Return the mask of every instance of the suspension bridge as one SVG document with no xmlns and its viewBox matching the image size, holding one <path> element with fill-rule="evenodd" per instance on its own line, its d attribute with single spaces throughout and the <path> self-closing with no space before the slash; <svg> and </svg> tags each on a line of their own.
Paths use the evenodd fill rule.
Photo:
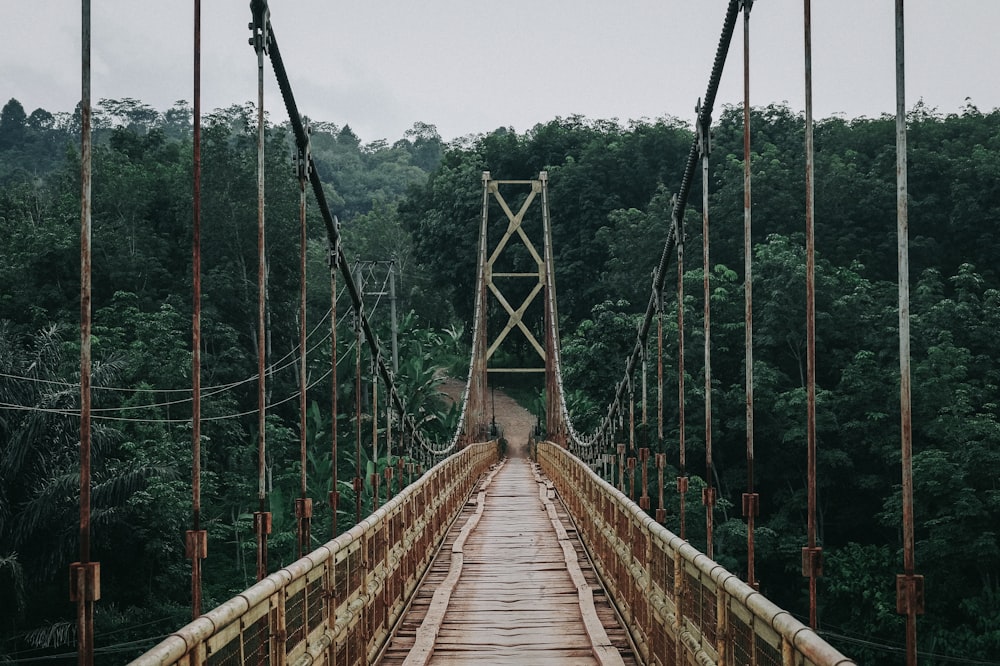
<svg viewBox="0 0 1000 666">
<path fill-rule="evenodd" d="M 450 442 L 440 446 L 426 440 L 396 386 L 393 371 L 366 313 L 363 290 L 348 264 L 338 222 L 310 156 L 308 127 L 299 115 L 266 0 L 251 1 L 251 42 L 258 59 L 259 510 L 254 514 L 258 583 L 207 613 L 201 608 L 201 561 L 207 557 L 207 536 L 200 520 L 200 2 L 195 2 L 192 529 L 186 533 L 187 557 L 191 560 L 192 619 L 133 663 L 148 664 L 454 664 L 486 660 L 488 663 L 841 665 L 854 664 L 815 632 L 817 578 L 822 574 L 822 548 L 816 543 L 812 140 L 809 1 L 805 0 L 809 542 L 802 549 L 802 574 L 810 581 L 810 627 L 760 594 L 754 571 L 754 525 L 759 496 L 754 491 L 748 46 L 752 0 L 730 0 L 705 96 L 698 102 L 696 130 L 656 267 L 647 307 L 624 373 L 596 433 L 578 433 L 567 409 L 559 355 L 559 315 L 546 172 L 522 180 L 496 180 L 484 172 L 470 369 L 462 396 L 460 425 Z M 357 525 L 311 552 L 312 501 L 306 496 L 305 371 L 302 370 L 302 496 L 295 503 L 299 557 L 292 565 L 269 574 L 267 550 L 272 515 L 267 510 L 263 463 L 265 450 L 264 62 L 270 61 L 295 137 L 303 243 L 301 349 L 305 349 L 305 212 L 311 188 L 330 242 L 331 337 L 336 365 L 337 321 L 336 296 L 340 279 L 349 298 L 356 354 L 355 381 L 362 381 L 362 347 L 368 348 L 374 380 L 388 400 L 380 408 L 376 388 L 367 405 L 356 390 L 354 447 L 362 449 L 362 411 L 387 420 L 382 444 L 427 462 L 427 470 L 412 464 L 385 469 L 384 480 L 353 478 L 355 489 L 384 482 L 392 498 L 365 518 L 357 492 Z M 698 169 L 703 173 L 703 264 L 708 265 L 710 127 L 717 89 L 740 16 L 744 27 L 747 438 L 748 491 L 742 497 L 748 528 L 746 581 L 722 568 L 713 559 L 713 511 L 717 494 L 712 482 L 710 276 L 705 272 L 706 480 L 703 494 L 707 539 L 702 551 L 686 539 L 684 406 L 687 399 L 682 366 L 676 388 L 680 416 L 679 441 L 663 443 L 663 306 L 673 262 L 682 276 L 685 244 L 684 213 Z M 79 664 L 92 664 L 94 606 L 100 600 L 100 564 L 90 558 L 90 54 L 89 0 L 83 0 L 82 243 L 81 243 L 81 559 L 71 566 L 71 598 L 78 605 Z M 904 114 L 902 0 L 897 0 L 900 299 L 904 570 L 896 580 L 899 612 L 907 617 L 907 663 L 915 663 L 915 616 L 922 612 L 922 578 L 915 573 L 909 464 L 908 294 L 906 293 L 906 136 Z M 488 416 L 490 378 L 498 373 L 537 373 L 545 377 L 545 425 L 532 433 L 503 433 L 510 446 L 502 448 L 496 423 Z M 655 359 L 658 451 L 636 445 L 636 393 L 645 406 L 647 364 Z M 680 475 L 672 481 L 680 495 L 680 534 L 665 529 L 664 470 L 675 455 Z M 496 350 L 510 336 L 521 337 L 536 363 L 508 368 L 497 364 Z M 507 271 L 502 257 L 514 244 L 535 270 Z M 683 363 L 685 326 L 678 308 L 677 358 Z M 541 233 L 535 238 L 526 231 L 527 217 L 539 216 Z M 502 310 L 506 322 L 488 326 L 488 313 Z M 337 459 L 337 419 L 331 433 L 333 461 Z M 335 489 L 328 499 L 335 516 L 341 499 Z M 329 409 L 340 410 L 335 381 Z M 372 446 L 378 448 L 379 428 L 372 428 Z M 683 280 L 677 279 L 677 298 L 683 302 Z M 526 320 L 541 308 L 539 324 Z"/>
</svg>

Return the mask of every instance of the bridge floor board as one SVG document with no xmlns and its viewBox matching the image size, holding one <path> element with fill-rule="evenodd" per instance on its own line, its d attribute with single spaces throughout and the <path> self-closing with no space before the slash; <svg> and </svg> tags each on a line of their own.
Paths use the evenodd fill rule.
<svg viewBox="0 0 1000 666">
<path fill-rule="evenodd" d="M 438 631 L 430 664 L 437 666 L 465 664 L 550 664 L 589 665 L 598 663 L 584 621 L 579 595 L 568 570 L 564 552 L 543 501 L 529 461 L 521 458 L 510 458 L 489 485 L 483 514 L 464 544 L 462 572 L 453 590 Z M 451 566 L 452 546 L 462 528 L 477 509 L 474 495 L 448 534 L 444 545 L 379 662 L 386 666 L 402 664 L 416 642 L 417 631 L 426 618 L 435 590 L 444 583 Z M 586 556 L 562 504 L 557 499 L 554 503 L 561 527 L 568 533 L 584 578 L 593 592 L 596 615 L 625 664 L 636 664 L 626 632 L 621 626 Z"/>
</svg>

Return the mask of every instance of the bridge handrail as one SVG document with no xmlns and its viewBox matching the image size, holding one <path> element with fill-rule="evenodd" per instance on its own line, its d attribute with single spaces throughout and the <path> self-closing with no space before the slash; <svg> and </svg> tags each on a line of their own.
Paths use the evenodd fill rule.
<svg viewBox="0 0 1000 666">
<path fill-rule="evenodd" d="M 600 575 L 616 603 L 646 664 L 688 663 L 688 655 L 703 665 L 746 663 L 816 666 L 846 666 L 854 663 L 788 613 L 663 526 L 568 451 L 550 442 L 540 442 L 537 447 L 537 460 L 566 503 Z"/>
<path fill-rule="evenodd" d="M 439 463 L 377 511 L 346 532 L 173 633 L 133 662 L 133 666 L 217 664 L 240 663 L 287 663 L 302 666 L 313 663 L 354 663 L 359 658 L 370 664 L 387 639 L 455 516 L 459 513 L 475 483 L 497 459 L 497 442 L 474 443 Z"/>
</svg>

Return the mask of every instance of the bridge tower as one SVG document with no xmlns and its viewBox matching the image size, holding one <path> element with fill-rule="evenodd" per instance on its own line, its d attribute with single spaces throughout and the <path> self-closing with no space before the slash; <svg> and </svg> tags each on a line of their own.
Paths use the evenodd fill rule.
<svg viewBox="0 0 1000 666">
<path fill-rule="evenodd" d="M 483 191 L 477 271 L 476 311 L 473 338 L 474 345 L 465 428 L 469 441 L 475 441 L 476 435 L 487 432 L 491 417 L 489 406 L 489 375 L 501 374 L 544 373 L 545 381 L 547 438 L 565 448 L 567 430 L 559 367 L 558 313 L 556 304 L 551 225 L 548 203 L 547 173 L 543 171 L 534 180 L 493 180 L 489 171 L 482 173 Z M 529 358 L 539 358 L 534 364 L 525 359 L 519 366 L 502 363 L 501 345 L 513 335 L 527 345 Z M 506 227 L 497 240 L 490 214 L 493 201 L 502 212 Z M 488 320 L 491 309 L 507 316 L 507 321 L 492 335 Z M 537 220 L 540 206 L 540 225 L 525 225 L 526 219 Z M 516 213 L 508 200 L 517 201 L 520 197 Z M 541 318 L 535 305 L 540 302 Z M 535 230 L 535 239 L 528 233 Z"/>
</svg>

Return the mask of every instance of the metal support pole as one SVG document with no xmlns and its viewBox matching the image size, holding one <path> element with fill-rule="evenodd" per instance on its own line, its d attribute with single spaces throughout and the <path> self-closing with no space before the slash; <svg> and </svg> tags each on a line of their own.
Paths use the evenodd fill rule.
<svg viewBox="0 0 1000 666">
<path fill-rule="evenodd" d="M 753 248 L 752 244 L 751 149 L 750 65 L 750 14 L 754 0 L 743 0 L 744 28 L 744 100 L 743 104 L 744 128 L 744 203 L 745 343 L 746 434 L 747 478 L 747 491 L 743 496 L 743 514 L 747 521 L 747 582 L 751 587 L 758 588 L 755 573 L 755 520 L 759 510 L 759 496 L 754 490 L 754 401 L 753 356 L 752 262 Z"/>
<path fill-rule="evenodd" d="M 814 163 L 811 36 L 811 0 L 804 0 L 805 72 L 805 142 L 806 164 L 806 290 L 807 310 L 806 317 L 807 347 L 807 435 L 808 457 L 808 546 L 803 549 L 803 575 L 809 578 L 810 627 L 816 629 L 818 625 L 817 610 L 817 579 L 822 573 L 821 550 L 816 544 L 816 443 L 815 394 L 815 308 L 814 179 Z"/>
<path fill-rule="evenodd" d="M 665 446 L 663 434 L 663 294 L 661 289 L 656 294 L 657 304 L 657 422 L 658 428 L 657 432 L 658 440 L 658 444 L 661 451 L 665 453 Z"/>
<path fill-rule="evenodd" d="M 664 497 L 664 469 L 666 465 L 666 453 L 655 453 L 655 462 L 658 474 L 658 507 L 656 511 L 656 521 L 661 524 L 664 524 L 666 519 L 666 511 Z"/>
<path fill-rule="evenodd" d="M 307 351 L 306 343 L 307 333 L 307 312 L 306 308 L 307 286 L 306 261 L 307 252 L 306 203 L 306 191 L 309 180 L 310 156 L 309 144 L 299 147 L 296 157 L 296 168 L 300 189 L 300 292 L 299 351 L 300 413 L 300 497 L 294 502 L 297 522 L 297 553 L 300 558 L 309 552 L 311 538 L 312 500 L 308 497 L 307 474 Z M 307 137 L 311 129 L 306 124 Z"/>
<path fill-rule="evenodd" d="M 70 565 L 70 597 L 77 607 L 77 653 L 79 666 L 92 666 L 94 658 L 94 604 L 100 597 L 100 564 L 90 560 L 91 482 L 91 372 L 92 368 L 91 345 L 91 242 L 92 224 L 91 205 L 92 171 L 91 99 L 91 0 L 83 0 L 81 8 L 82 19 L 81 134 L 81 235 L 80 340 L 81 344 L 80 365 L 81 369 L 80 470 L 79 543 L 80 560 Z"/>
<path fill-rule="evenodd" d="M 686 540 L 686 495 L 688 487 L 688 479 L 686 470 L 685 413 L 685 345 L 684 311 L 685 306 L 684 295 L 684 252 L 685 236 L 683 218 L 678 214 L 675 197 L 673 212 L 675 231 L 677 239 L 677 305 L 678 341 L 678 422 L 679 474 L 677 481 L 679 500 L 680 537 Z"/>
<path fill-rule="evenodd" d="M 906 666 L 917 666 L 917 646 L 916 615 L 924 613 L 923 576 L 915 574 L 914 510 L 913 501 L 910 352 L 909 309 L 908 222 L 908 191 L 905 87 L 904 0 L 896 0 L 895 26 L 896 30 L 896 119 L 897 141 L 897 214 L 898 300 L 900 371 L 901 441 L 903 538 L 904 573 L 897 576 L 897 612 L 906 615 Z"/>
<path fill-rule="evenodd" d="M 397 308 L 396 281 L 395 261 L 391 261 L 389 265 L 389 287 L 390 307 L 391 329 L 391 348 L 393 373 L 398 375 L 398 331 Z"/>
<path fill-rule="evenodd" d="M 267 48 L 268 10 L 265 2 L 251 2 L 253 17 L 251 42 L 257 54 L 258 66 L 257 141 L 258 247 L 258 316 L 257 339 L 258 367 L 258 509 L 254 517 L 257 546 L 257 579 L 262 580 L 267 574 L 267 536 L 271 530 L 271 514 L 267 510 L 267 499 L 265 483 L 266 451 L 266 378 L 265 366 L 266 348 L 266 270 L 265 233 L 264 149 L 265 137 L 264 96 L 264 58 Z"/>
<path fill-rule="evenodd" d="M 356 511 L 356 524 L 360 522 L 362 509 L 361 495 L 363 487 L 361 452 L 362 430 L 362 395 L 361 354 L 361 318 L 362 312 L 360 308 L 355 308 L 355 329 L 356 363 L 355 372 L 355 409 L 356 431 L 356 453 L 354 487 Z"/>
<path fill-rule="evenodd" d="M 338 529 L 338 511 L 339 501 L 338 478 L 338 360 L 337 337 L 337 273 L 339 269 L 339 249 L 336 244 L 331 244 L 329 261 L 330 277 L 331 321 L 331 490 L 329 496 L 329 502 L 331 510 L 331 538 L 336 538 Z"/>
<path fill-rule="evenodd" d="M 192 528 L 185 535 L 186 555 L 191 561 L 191 584 L 192 618 L 196 619 L 201 615 L 202 595 L 202 559 L 207 556 L 207 532 L 200 526 L 201 494 L 201 449 L 200 445 L 201 433 L 201 92 L 200 88 L 201 38 L 201 0 L 194 0 L 193 132 L 193 213 L 192 268 L 193 311 L 192 320 Z"/>
<path fill-rule="evenodd" d="M 704 382 L 705 426 L 706 486 L 703 490 L 702 500 L 706 510 L 706 554 L 710 559 L 714 557 L 713 548 L 713 526 L 715 498 L 712 447 L 712 382 L 711 369 L 710 278 L 709 195 L 710 119 L 707 114 L 702 114 L 699 102 L 698 114 L 701 121 L 698 126 L 699 138 L 699 146 L 702 162 L 703 212 L 702 218 L 703 254 L 703 265 Z"/>
</svg>

